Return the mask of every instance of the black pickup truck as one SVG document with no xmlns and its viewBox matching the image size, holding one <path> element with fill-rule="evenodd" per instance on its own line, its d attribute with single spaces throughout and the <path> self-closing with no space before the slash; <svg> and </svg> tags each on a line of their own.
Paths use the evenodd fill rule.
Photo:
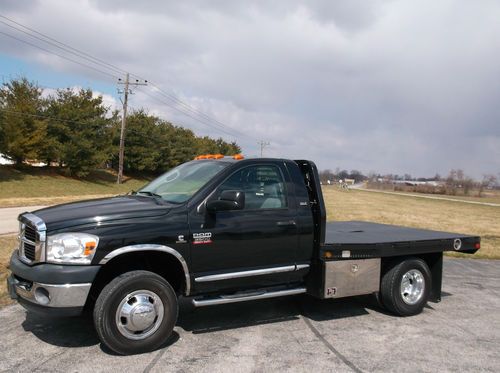
<svg viewBox="0 0 500 373">
<path fill-rule="evenodd" d="M 480 237 L 363 222 L 326 222 L 326 212 L 316 167 L 312 161 L 277 159 L 243 159 L 239 157 L 205 156 L 174 168 L 136 192 L 121 196 L 59 205 L 20 215 L 19 246 L 11 256 L 8 284 L 10 295 L 30 311 L 59 316 L 80 314 L 86 310 L 93 312 L 95 327 L 102 342 L 117 353 L 126 354 L 150 351 L 162 345 L 172 333 L 178 314 L 178 297 L 185 297 L 196 307 L 200 307 L 306 293 L 314 297 L 324 299 L 375 293 L 383 307 L 397 315 L 406 316 L 419 313 L 428 301 L 440 301 L 441 291 L 443 251 L 474 253 L 480 248 Z"/>
</svg>

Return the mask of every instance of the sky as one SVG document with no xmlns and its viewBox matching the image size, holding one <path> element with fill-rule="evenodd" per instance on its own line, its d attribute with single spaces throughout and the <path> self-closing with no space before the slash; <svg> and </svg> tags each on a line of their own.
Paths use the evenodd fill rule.
<svg viewBox="0 0 500 373">
<path fill-rule="evenodd" d="M 259 140 L 270 143 L 264 149 L 264 156 L 314 160 L 320 169 L 342 169 L 421 176 L 447 175 L 450 169 L 462 168 L 467 175 L 480 179 L 485 173 L 500 174 L 500 1 L 470 1 L 327 0 L 295 1 L 214 1 L 118 0 L 114 1 L 4 0 L 0 4 L 0 14 L 153 83 L 133 90 L 130 100 L 131 109 L 146 108 L 150 113 L 191 129 L 198 135 L 207 135 L 237 142 L 247 156 L 260 156 Z M 98 66 L 105 74 L 61 58 L 9 37 L 5 33 L 61 54 L 66 53 L 32 38 L 0 22 L 0 77 L 4 82 L 24 75 L 49 90 L 66 87 L 88 87 L 104 95 L 106 104 L 113 108 L 120 108 L 117 80 L 121 73 Z M 215 119 L 198 121 L 176 110 L 162 92 L 175 96 L 195 110 Z M 73 56 L 77 61 L 89 63 Z"/>
</svg>

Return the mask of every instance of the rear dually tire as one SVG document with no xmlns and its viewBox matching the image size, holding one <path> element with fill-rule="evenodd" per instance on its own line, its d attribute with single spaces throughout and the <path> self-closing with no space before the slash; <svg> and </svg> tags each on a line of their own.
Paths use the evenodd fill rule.
<svg viewBox="0 0 500 373">
<path fill-rule="evenodd" d="M 410 316 L 418 314 L 422 311 L 428 300 L 431 288 L 431 273 L 425 261 L 419 258 L 410 258 L 397 262 L 382 276 L 379 296 L 382 304 L 386 309 L 395 314 L 401 316 Z"/>
</svg>

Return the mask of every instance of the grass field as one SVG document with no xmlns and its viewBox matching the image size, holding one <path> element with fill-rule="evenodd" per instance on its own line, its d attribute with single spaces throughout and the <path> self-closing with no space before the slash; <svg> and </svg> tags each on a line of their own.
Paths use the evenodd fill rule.
<svg viewBox="0 0 500 373">
<path fill-rule="evenodd" d="M 0 166 L 0 207 L 4 207 L 54 204 L 72 201 L 84 198 L 94 198 L 125 193 L 131 190 L 136 190 L 148 182 L 146 178 L 126 178 L 124 184 L 116 185 L 116 176 L 112 171 L 99 170 L 92 173 L 84 180 L 64 176 L 54 169 L 36 168 L 30 168 L 18 170 L 10 166 Z"/>
<path fill-rule="evenodd" d="M 435 194 L 415 192 L 409 191 L 410 192 L 378 189 L 367 189 L 370 191 L 386 193 L 394 193 L 404 195 L 409 194 L 422 197 L 426 197 L 448 199 L 460 201 L 469 201 L 474 202 L 487 203 L 500 204 L 500 191 L 496 191 L 498 190 L 484 192 L 482 197 L 479 197 L 476 195 L 465 196 L 461 195 L 455 195 Z M 362 188 L 361 190 L 367 190 Z"/>
<path fill-rule="evenodd" d="M 474 256 L 453 253 L 449 255 L 479 258 L 493 258 L 500 259 L 500 207 L 485 206 L 447 201 L 434 200 L 388 194 L 374 193 L 357 190 L 342 191 L 334 187 L 324 187 L 323 191 L 328 214 L 327 220 L 361 220 L 414 227 L 478 235 L 482 237 L 481 249 Z"/>
</svg>

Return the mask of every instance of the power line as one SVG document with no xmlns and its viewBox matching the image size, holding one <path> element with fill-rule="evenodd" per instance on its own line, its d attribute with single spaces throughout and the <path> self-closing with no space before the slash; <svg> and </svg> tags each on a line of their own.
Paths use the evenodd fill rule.
<svg viewBox="0 0 500 373">
<path fill-rule="evenodd" d="M 129 88 L 130 84 L 136 87 L 140 85 L 147 85 L 147 81 L 143 82 L 135 81 L 137 82 L 130 83 L 129 78 L 129 73 L 126 73 L 125 82 L 122 82 L 120 78 L 118 84 L 124 84 L 123 94 L 124 98 L 122 102 L 123 106 L 121 126 L 120 136 L 119 153 L 119 165 L 117 179 L 117 183 L 122 184 L 123 174 L 124 153 L 125 141 L 125 136 L 126 122 L 127 112 L 128 96 L 131 92 Z"/>
<path fill-rule="evenodd" d="M 262 140 L 258 143 L 260 146 L 260 155 L 261 159 L 263 156 L 263 152 L 265 147 L 270 146 L 270 142 L 266 142 Z"/>
<path fill-rule="evenodd" d="M 43 119 L 52 120 L 72 124 L 86 125 L 91 123 L 94 121 L 77 121 L 64 119 L 46 115 L 38 114 L 34 114 L 18 111 L 0 108 L 0 111 L 20 116 L 33 117 Z M 149 139 L 155 139 L 154 137 L 150 137 L 140 133 L 133 129 L 129 129 L 126 131 L 132 131 L 139 135 Z M 129 106 L 133 111 L 139 111 L 137 108 Z M 169 123 L 173 125 L 172 123 L 168 122 Z"/>
<path fill-rule="evenodd" d="M 152 92 L 157 93 L 171 101 L 177 104 L 182 106 L 183 109 L 195 115 L 201 116 L 203 120 L 212 122 L 214 126 L 215 125 L 222 128 L 233 132 L 239 135 L 256 140 L 256 139 L 238 130 L 233 128 L 210 116 L 189 104 L 185 102 L 173 94 L 167 92 L 162 89 L 157 85 L 149 81 L 149 85 L 157 89 Z M 187 115 L 184 111 L 182 111 L 175 107 L 162 101 L 166 105 L 175 109 Z M 141 76 L 131 73 L 131 75 L 144 80 Z M 146 92 L 142 91 L 143 93 L 147 94 Z M 195 119 L 199 121 L 199 119 Z"/>
<path fill-rule="evenodd" d="M 41 119 L 52 120 L 64 123 L 83 125 L 87 125 L 92 123 L 94 121 L 86 121 L 84 122 L 80 121 L 68 120 L 50 116 L 37 114 L 32 114 L 24 112 L 17 111 L 0 108 L 0 112 L 4 112 L 9 113 L 20 116 L 29 117 L 39 118 Z M 140 132 L 133 128 L 127 128 L 127 132 L 132 132 L 136 136 L 149 140 L 156 144 L 160 145 L 158 137 L 150 136 Z M 131 107 L 133 110 L 138 111 L 136 108 Z"/>
<path fill-rule="evenodd" d="M 225 133 L 225 134 L 230 136 L 235 137 L 234 133 L 230 133 L 230 132 L 222 128 L 213 125 L 213 124 L 206 120 L 204 120 L 191 114 L 187 111 L 183 110 L 176 106 L 150 94 L 148 92 L 138 89 L 141 92 L 151 98 L 187 116 L 213 129 L 220 132 Z"/>
<path fill-rule="evenodd" d="M 154 92 L 163 97 L 176 104 L 176 105 L 169 104 L 158 98 L 154 97 L 143 91 L 142 92 L 148 96 L 162 103 L 199 122 L 230 136 L 242 136 L 255 139 L 227 125 L 183 101 L 173 94 L 166 92 L 158 86 L 150 83 L 158 91 Z M 0 17 L 24 29 L 21 29 L 3 21 L 0 22 L 5 25 L 36 39 L 53 46 L 86 61 L 112 71 L 120 73 L 127 73 L 123 69 L 62 42 L 47 35 L 22 24 L 6 16 L 0 15 Z M 69 61 L 111 77 L 119 79 L 116 75 L 110 73 L 60 54 L 19 38 L 13 35 L 0 31 L 1 34 Z M 144 80 L 146 80 L 135 74 L 130 74 Z M 43 36 L 42 38 L 35 35 Z M 30 32 L 24 31 L 29 30 Z"/>
<path fill-rule="evenodd" d="M 20 116 L 33 117 L 43 119 L 52 120 L 66 123 L 83 125 L 87 125 L 92 123 L 96 121 L 92 120 L 86 121 L 84 122 L 80 121 L 68 120 L 50 116 L 38 114 L 34 114 L 0 108 L 0 111 Z"/>
<path fill-rule="evenodd" d="M 32 114 L 24 112 L 17 111 L 0 108 L 0 111 L 20 116 L 31 117 L 49 120 L 52 120 L 64 123 L 83 125 L 88 125 L 95 121 L 86 121 L 84 122 L 80 121 L 68 120 L 51 116 L 44 115 L 38 114 Z M 128 131 L 134 132 L 138 136 L 154 141 L 158 140 L 157 138 L 148 136 L 139 132 L 134 129 L 129 128 Z"/>
<path fill-rule="evenodd" d="M 116 72 L 122 74 L 126 72 L 124 70 L 116 66 L 82 51 L 40 32 L 22 24 L 10 18 L 0 14 L 0 18 L 6 19 L 8 21 L 25 29 L 23 30 L 8 23 L 0 20 L 0 24 L 1 23 L 16 30 L 26 34 L 32 37 L 54 46 L 67 52 L 77 56 L 85 59 L 93 63 L 115 71 Z M 27 30 L 38 35 L 42 36 L 42 38 L 36 36 L 26 31 Z"/>
<path fill-rule="evenodd" d="M 186 103 L 174 95 L 166 92 L 156 85 L 152 83 L 149 84 L 158 90 L 161 95 L 174 102 L 180 105 L 188 111 L 198 115 L 209 121 L 222 128 L 230 130 L 243 136 L 247 136 L 246 134 L 233 128 L 226 125 L 218 120 L 211 117 L 201 111 Z"/>
<path fill-rule="evenodd" d="M 59 54 L 55 52 L 39 46 L 28 41 L 19 38 L 13 35 L 0 31 L 0 34 L 31 46 L 37 48 L 41 50 L 59 57 L 60 58 L 65 59 L 69 61 L 79 65 L 93 70 L 100 73 L 111 77 L 115 79 L 119 79 L 119 77 L 110 73 L 104 71 L 92 66 L 86 64 L 75 60 L 63 55 Z"/>
<path fill-rule="evenodd" d="M 56 47 L 66 52 L 88 61 L 119 73 L 126 73 L 125 70 L 82 51 L 40 32 L 22 24 L 6 16 L 0 15 L 0 17 L 12 23 L 25 29 L 25 30 L 14 26 L 4 21 L 0 21 L 3 24 L 36 39 Z M 158 86 L 154 84 L 150 84 L 156 88 L 159 94 L 183 107 L 183 109 L 193 114 L 202 117 L 204 120 L 212 122 L 216 125 L 224 129 L 227 129 L 245 136 L 245 134 L 224 124 L 218 120 L 195 108 L 180 99 L 174 95 L 164 91 Z M 23 40 L 17 39 L 30 45 L 34 46 L 34 45 Z M 138 77 L 143 80 L 146 80 L 134 74 L 130 74 Z M 42 36 L 42 38 L 32 34 L 33 33 Z M 10 37 L 14 37 L 11 34 Z M 49 50 L 43 49 L 41 49 L 47 51 Z M 63 57 L 57 54 L 59 57 Z M 24 31 L 29 30 L 30 32 Z"/>
</svg>

